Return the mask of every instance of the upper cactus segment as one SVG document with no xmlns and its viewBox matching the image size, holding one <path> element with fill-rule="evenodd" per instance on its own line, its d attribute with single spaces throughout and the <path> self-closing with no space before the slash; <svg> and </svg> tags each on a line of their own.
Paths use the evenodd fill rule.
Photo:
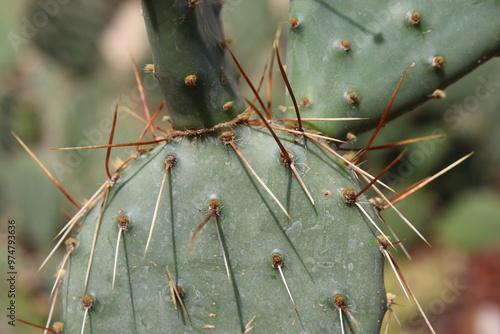
<svg viewBox="0 0 500 334">
<path fill-rule="evenodd" d="M 442 89 L 470 71 L 475 67 L 499 53 L 500 49 L 500 6 L 494 1 L 445 0 L 441 1 L 406 0 L 395 3 L 381 0 L 369 1 L 291 0 L 287 71 L 297 99 L 307 99 L 302 107 L 302 117 L 367 117 L 367 121 L 339 122 L 310 122 L 308 126 L 330 135 L 343 137 L 348 131 L 358 133 L 374 127 L 379 120 L 399 79 L 407 66 L 414 63 L 404 81 L 389 115 L 389 119 L 408 111 L 432 97 L 435 89 Z"/>
<path fill-rule="evenodd" d="M 226 69 L 224 51 L 220 44 L 224 39 L 220 19 L 220 6 L 216 1 L 182 0 L 142 0 L 145 21 L 151 46 L 154 65 L 154 73 L 160 84 L 167 101 L 167 105 L 173 125 L 177 129 L 198 129 L 211 127 L 219 123 L 228 121 L 244 111 L 244 104 L 238 92 L 236 76 Z"/>
</svg>

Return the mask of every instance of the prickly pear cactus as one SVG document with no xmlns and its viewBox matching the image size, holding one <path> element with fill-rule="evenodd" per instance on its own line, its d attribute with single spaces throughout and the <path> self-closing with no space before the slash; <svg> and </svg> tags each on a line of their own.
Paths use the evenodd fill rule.
<svg viewBox="0 0 500 334">
<path fill-rule="evenodd" d="M 432 2 L 417 0 L 400 1 L 396 3 L 384 1 L 359 1 L 291 0 L 290 21 L 293 27 L 290 31 L 288 45 L 287 72 L 298 100 L 308 101 L 301 106 L 302 117 L 324 118 L 333 117 L 362 117 L 366 120 L 354 122 L 309 122 L 308 126 L 327 134 L 343 138 L 347 132 L 359 133 L 375 126 L 384 110 L 399 77 L 408 65 L 412 65 L 387 119 L 392 119 L 432 98 L 441 98 L 442 94 L 434 91 L 444 88 L 492 57 L 499 54 L 499 40 L 500 22 L 497 18 L 500 11 L 497 1 L 444 1 Z M 290 117 L 294 112 L 288 111 Z"/>
<path fill-rule="evenodd" d="M 243 99 L 238 95 L 236 78 L 225 63 L 226 46 L 219 21 L 220 2 L 205 0 L 143 0 L 144 17 L 153 51 L 154 74 L 162 86 L 174 129 L 155 147 L 147 151 L 141 150 L 116 171 L 71 224 L 65 235 L 79 222 L 78 238 L 67 251 L 69 258 L 62 286 L 63 319 L 66 333 L 185 333 L 213 331 L 220 333 L 309 333 L 378 332 L 387 306 L 383 278 L 384 248 L 376 241 L 380 233 L 375 208 L 362 196 L 355 194 L 360 190 L 353 166 L 338 158 L 335 147 L 307 130 L 290 133 L 284 126 L 275 137 L 253 106 L 244 112 Z M 393 54 L 395 61 L 386 54 L 398 49 L 391 40 L 407 33 L 410 45 L 420 41 L 426 45 L 443 41 L 434 11 L 400 3 L 388 9 L 386 29 L 401 29 L 396 33 L 374 30 L 362 18 L 374 9 L 317 1 L 292 1 L 288 71 L 305 117 L 370 117 L 370 121 L 353 128 L 356 133 L 376 123 L 405 67 L 414 61 L 416 68 L 401 89 L 404 100 L 395 107 L 400 111 L 419 102 L 424 95 L 457 77 L 453 57 L 436 46 L 424 52 L 417 47 L 409 52 L 412 56 Z M 346 25 L 327 42 L 320 40 L 322 23 L 330 21 Z M 351 129 L 345 126 L 317 125 L 311 121 L 308 126 L 329 134 L 339 134 Z M 441 65 L 424 67 L 430 56 L 442 56 Z M 347 34 L 351 30 L 368 35 L 361 43 Z M 340 64 L 341 71 L 311 66 L 326 63 Z M 494 7 L 490 2 L 482 2 L 478 14 L 486 13 Z M 421 11 L 418 23 L 408 22 L 408 14 Z M 384 61 L 389 63 L 383 77 L 371 67 L 381 67 Z M 415 96 L 407 92 L 409 84 L 420 86 Z M 370 87 L 381 87 L 385 94 L 369 94 Z M 365 59 L 380 51 L 375 65 Z M 328 105 L 335 94 L 342 96 L 339 101 Z M 461 66 L 462 73 L 470 67 L 470 61 Z M 421 67 L 423 79 L 414 74 Z M 492 56 L 489 49 L 481 55 Z M 317 52 L 322 48 L 332 53 Z"/>
</svg>

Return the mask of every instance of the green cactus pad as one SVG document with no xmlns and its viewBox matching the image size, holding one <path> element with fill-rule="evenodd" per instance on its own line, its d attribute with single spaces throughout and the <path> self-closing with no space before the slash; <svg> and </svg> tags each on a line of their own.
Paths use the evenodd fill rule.
<svg viewBox="0 0 500 334">
<path fill-rule="evenodd" d="M 34 43 L 41 51 L 69 69 L 80 74 L 85 74 L 99 67 L 101 63 L 101 52 L 99 48 L 98 41 L 113 17 L 120 2 L 116 1 L 83 0 L 63 1 L 50 1 L 29 2 L 29 11 L 26 16 L 31 19 L 28 28 Z M 40 21 L 45 17 L 46 22 Z"/>
<path fill-rule="evenodd" d="M 98 236 L 88 287 L 84 293 L 83 286 L 100 204 L 96 205 L 82 222 L 77 246 L 70 259 L 70 271 L 65 280 L 63 301 L 65 325 L 68 333 L 79 333 L 84 313 L 81 300 L 84 294 L 91 294 L 96 300 L 87 317 L 86 333 L 200 333 L 212 328 L 217 333 L 243 333 L 251 319 L 252 333 L 341 333 L 339 315 L 333 303 L 333 295 L 344 295 L 348 306 L 367 334 L 378 332 L 386 306 L 383 278 L 383 259 L 377 243 L 373 227 L 357 207 L 345 205 L 341 188 L 356 187 L 351 171 L 323 148 L 311 141 L 296 143 L 291 135 L 282 135 L 284 146 L 295 156 L 297 169 L 317 205 L 312 205 L 289 168 L 280 161 L 278 148 L 272 137 L 262 129 L 241 125 L 236 128 L 237 136 L 235 142 L 246 159 L 286 208 L 293 220 L 288 218 L 252 174 L 230 145 L 224 145 L 214 133 L 198 138 L 182 138 L 162 145 L 130 162 L 109 192 Z M 190 257 L 187 250 L 192 233 L 209 214 L 207 205 L 214 197 L 221 204 L 217 220 L 230 274 L 228 279 L 213 216 L 195 237 Z M 185 293 L 183 301 L 191 319 L 192 325 L 180 308 L 175 311 L 166 274 L 167 265 L 177 285 L 182 287 Z M 147 254 L 143 256 L 165 168 L 165 157 L 175 155 L 176 161 L 167 172 L 154 230 Z M 112 292 L 113 261 L 118 235 L 118 217 L 127 215 L 130 223 L 120 242 L 115 288 Z M 295 303 L 295 309 L 280 275 L 279 268 L 284 275 Z M 276 252 L 282 257 L 283 263 L 272 263 L 271 258 Z M 350 319 L 344 315 L 346 329 Z M 372 214 L 368 204 L 361 204 Z"/>
<path fill-rule="evenodd" d="M 311 104 L 300 108 L 302 117 L 326 118 L 337 117 L 356 117 L 369 118 L 365 121 L 341 122 L 310 122 L 306 125 L 329 135 L 345 139 L 345 134 L 350 131 L 356 134 L 375 127 L 381 116 L 400 77 L 408 65 L 414 64 L 414 68 L 410 68 L 389 115 L 390 120 L 430 99 L 435 89 L 442 89 L 500 52 L 500 8 L 497 1 L 400 1 L 396 3 L 379 0 L 368 1 L 291 0 L 290 17 L 295 28 L 290 27 L 288 47 L 287 72 L 297 99 L 307 98 Z M 356 102 L 347 98 L 352 91 L 357 94 Z M 288 116 L 295 117 L 292 110 Z"/>
<path fill-rule="evenodd" d="M 225 62 L 225 50 L 220 44 L 224 39 L 219 16 L 220 12 L 220 5 L 213 1 L 168 0 L 164 1 L 142 0 L 144 16 L 153 55 L 154 73 L 159 82 L 167 101 L 167 107 L 174 128 L 181 130 L 209 128 L 223 122 L 228 121 L 240 114 L 244 109 L 243 101 L 239 95 L 235 73 L 228 69 Z"/>
<path fill-rule="evenodd" d="M 142 0 L 144 15 L 153 52 L 154 72 L 163 89 L 174 129 L 188 131 L 131 160 L 106 194 L 102 213 L 98 202 L 81 222 L 77 245 L 70 258 L 62 292 L 64 320 L 67 333 L 79 333 L 84 322 L 86 333 L 202 333 L 209 331 L 221 333 L 341 333 L 342 321 L 346 332 L 378 333 L 387 305 L 383 276 L 384 261 L 376 237 L 378 233 L 370 220 L 377 221 L 376 212 L 363 196 L 357 198 L 358 184 L 353 172 L 326 149 L 310 139 L 283 132 L 279 135 L 293 159 L 307 191 L 280 157 L 280 149 L 267 129 L 231 122 L 237 137 L 219 136 L 229 120 L 245 121 L 244 105 L 237 91 L 236 78 L 226 67 L 222 32 L 219 19 L 219 2 L 207 0 Z M 365 121 L 347 122 L 306 122 L 306 127 L 336 136 L 364 131 L 378 122 L 402 73 L 412 64 L 394 104 L 390 119 L 428 99 L 437 88 L 442 88 L 498 52 L 498 9 L 493 2 L 461 3 L 446 1 L 435 3 L 405 1 L 389 5 L 379 0 L 372 2 L 336 2 L 324 0 L 294 0 L 290 9 L 291 22 L 287 72 L 304 117 L 366 117 Z M 116 281 L 112 264 L 118 246 Z M 91 270 L 87 285 L 86 278 L 89 262 Z M 261 184 L 250 164 L 266 185 Z"/>
</svg>

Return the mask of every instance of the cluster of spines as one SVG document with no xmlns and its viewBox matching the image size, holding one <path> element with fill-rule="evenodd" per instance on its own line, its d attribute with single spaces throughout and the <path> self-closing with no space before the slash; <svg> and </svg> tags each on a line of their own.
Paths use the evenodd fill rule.
<svg viewBox="0 0 500 334">
<path fill-rule="evenodd" d="M 271 125 L 268 119 L 248 100 L 251 110 L 258 114 L 260 120 L 257 124 L 267 127 L 274 137 L 281 150 L 281 158 L 284 165 L 292 170 L 311 203 L 314 205 L 314 200 L 294 167 L 294 158 L 283 146 L 273 130 L 279 130 L 299 134 L 303 137 L 311 140 L 334 154 L 344 161 L 358 175 L 367 179 L 367 187 L 358 192 L 351 188 L 342 189 L 342 195 L 347 205 L 356 206 L 363 212 L 377 230 L 382 234 L 378 239 L 381 251 L 388 260 L 398 277 L 404 292 L 418 304 L 409 287 L 387 249 L 388 245 L 393 245 L 385 234 L 381 231 L 356 200 L 368 188 L 376 189 L 374 185 L 388 168 L 376 177 L 370 177 L 356 165 L 371 147 L 374 137 L 384 122 L 404 75 L 403 75 L 373 136 L 368 143 L 353 160 L 346 159 L 318 140 L 318 134 L 308 132 L 303 129 L 297 103 L 294 97 L 294 105 L 297 115 L 298 126 L 296 130 L 292 130 L 279 126 Z M 63 240 L 75 225 L 94 204 L 100 199 L 101 206 L 92 248 L 95 248 L 100 221 L 109 189 L 114 185 L 119 176 L 118 172 L 126 165 L 124 164 L 113 173 L 108 170 L 108 162 L 113 136 L 113 131 L 107 146 L 106 170 L 108 174 L 108 180 L 85 206 L 81 207 L 72 201 L 81 210 L 61 232 Z M 291 219 L 290 215 L 272 192 L 257 174 L 253 170 L 239 150 L 234 142 L 235 132 L 230 130 L 221 134 L 220 139 L 224 145 L 230 145 L 288 218 Z M 376 209 L 382 210 L 390 207 L 394 208 L 394 204 L 422 187 L 431 180 L 427 179 L 406 190 L 390 199 L 385 198 L 377 202 Z M 209 220 L 213 218 L 218 232 L 217 217 L 220 212 L 220 204 L 217 199 L 210 199 L 208 204 L 209 212 L 206 218 L 193 232 L 192 238 L 189 242 L 188 249 L 192 248 L 197 233 Z M 144 252 L 145 257 L 152 233 L 164 183 L 168 173 L 176 161 L 176 156 L 168 155 L 165 160 L 165 168 L 149 235 Z M 77 240 L 71 238 L 66 240 L 66 252 L 60 266 L 54 286 L 55 293 L 54 301 L 57 297 L 58 287 L 64 276 L 64 266 L 76 247 Z M 349 311 L 346 297 L 341 294 L 334 294 L 332 304 L 334 309 L 338 310 L 341 322 L 343 312 L 358 328 L 362 328 Z M 283 272 L 284 262 L 282 254 L 276 252 L 271 255 L 271 266 L 279 272 L 293 306 L 297 309 Z M 84 312 L 82 334 L 87 316 L 95 301 L 94 296 L 85 293 L 92 262 L 93 253 L 91 253 L 84 288 L 84 296 L 81 301 Z M 178 301 L 189 319 L 188 311 L 182 302 L 183 296 L 183 288 L 173 285 L 174 281 L 167 266 L 166 271 L 175 309 Z M 125 215 L 121 215 L 118 220 L 118 234 L 116 252 L 118 253 L 119 242 L 122 234 L 128 230 L 129 218 Z M 439 56 L 432 58 L 432 66 L 437 69 L 442 68 L 445 60 Z M 345 97 L 348 103 L 356 103 L 359 98 L 356 92 L 348 92 Z M 270 114 L 269 110 L 260 99 L 258 92 L 248 80 L 266 115 Z M 219 235 L 220 248 L 223 255 L 228 278 L 230 282 L 230 271 Z M 409 17 L 409 21 L 413 24 L 418 24 L 420 19 L 418 13 L 412 13 Z M 185 78 L 186 85 L 196 85 L 196 76 L 192 75 Z M 275 52 L 281 73 L 286 78 L 276 45 Z M 348 41 L 342 41 L 339 47 L 347 52 L 351 46 Z M 148 123 L 145 130 L 150 129 L 153 134 L 153 118 L 148 115 Z M 301 98 L 300 105 L 305 106 L 311 103 L 307 98 Z M 296 20 L 290 20 L 291 27 L 296 29 L 300 23 Z M 232 52 L 230 52 L 243 75 L 244 73 Z M 139 141 L 135 143 L 126 144 L 132 146 L 146 144 Z M 401 155 L 389 166 L 391 167 L 403 156 Z M 434 332 L 422 310 L 421 311 L 430 328 Z M 289 92 L 293 95 L 290 85 L 286 84 Z M 165 141 L 168 139 L 161 139 L 154 142 Z M 439 176 L 441 172 L 429 179 Z M 113 273 L 113 289 L 115 280 Z M 462 161 L 465 157 L 452 166 Z"/>
</svg>

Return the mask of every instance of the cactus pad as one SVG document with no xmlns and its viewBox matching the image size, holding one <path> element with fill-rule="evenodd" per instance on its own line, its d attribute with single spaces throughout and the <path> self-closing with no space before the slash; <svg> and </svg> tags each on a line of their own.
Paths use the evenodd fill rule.
<svg viewBox="0 0 500 334">
<path fill-rule="evenodd" d="M 292 135 L 285 135 L 284 144 L 296 160 L 297 168 L 315 201 L 313 206 L 289 169 L 279 160 L 279 150 L 272 137 L 258 129 L 242 125 L 237 128 L 236 143 L 247 160 L 283 204 L 291 216 L 290 220 L 257 181 L 230 145 L 226 145 L 214 134 L 201 138 L 185 138 L 162 145 L 130 162 L 109 192 L 103 214 L 86 294 L 92 294 L 96 301 L 89 315 L 89 327 L 100 332 L 151 333 L 197 332 L 212 326 L 220 333 L 243 333 L 248 322 L 254 317 L 252 333 L 299 333 L 340 332 L 339 316 L 333 304 L 333 295 L 343 294 L 357 319 L 368 332 L 376 332 L 380 325 L 379 320 L 385 311 L 385 292 L 382 279 L 383 260 L 371 225 L 357 208 L 345 205 L 340 189 L 353 186 L 352 172 L 324 149 L 312 142 L 296 144 Z M 78 332 L 84 311 L 80 303 L 90 250 L 100 206 L 96 205 L 82 223 L 78 245 L 71 257 L 71 272 L 66 282 L 65 321 L 68 332 Z M 176 156 L 176 163 L 167 171 L 165 186 L 159 204 L 156 223 L 148 252 L 143 256 L 168 155 Z M 166 273 L 168 265 L 174 281 L 185 291 L 184 303 L 192 324 L 181 310 L 174 309 Z M 117 220 L 123 215 L 129 216 L 130 223 L 119 247 L 115 288 L 112 292 L 113 259 L 118 232 Z M 208 206 L 211 199 L 218 199 L 221 211 L 211 217 L 195 238 L 190 255 L 187 250 L 192 232 L 209 214 Z M 283 263 L 276 265 L 271 258 L 274 253 L 281 254 Z M 218 225 L 223 251 L 219 246 L 214 218 Z M 286 279 L 293 303 L 282 280 L 281 272 Z M 224 262 L 223 253 L 227 256 L 227 270 Z"/>
<path fill-rule="evenodd" d="M 498 1 L 441 1 L 437 2 L 419 1 L 399 1 L 395 3 L 383 1 L 359 1 L 291 0 L 287 66 L 288 74 L 297 99 L 306 99 L 311 103 L 301 108 L 303 117 L 321 118 L 340 117 L 364 117 L 365 121 L 348 123 L 330 122 L 309 122 L 308 126 L 329 135 L 344 139 L 347 132 L 359 133 L 375 127 L 390 98 L 392 90 L 407 66 L 412 65 L 391 110 L 388 119 L 392 119 L 432 98 L 435 90 L 444 88 L 500 52 L 500 40 L 498 36 L 500 26 Z M 289 117 L 293 117 L 293 112 L 289 112 Z"/>
</svg>

